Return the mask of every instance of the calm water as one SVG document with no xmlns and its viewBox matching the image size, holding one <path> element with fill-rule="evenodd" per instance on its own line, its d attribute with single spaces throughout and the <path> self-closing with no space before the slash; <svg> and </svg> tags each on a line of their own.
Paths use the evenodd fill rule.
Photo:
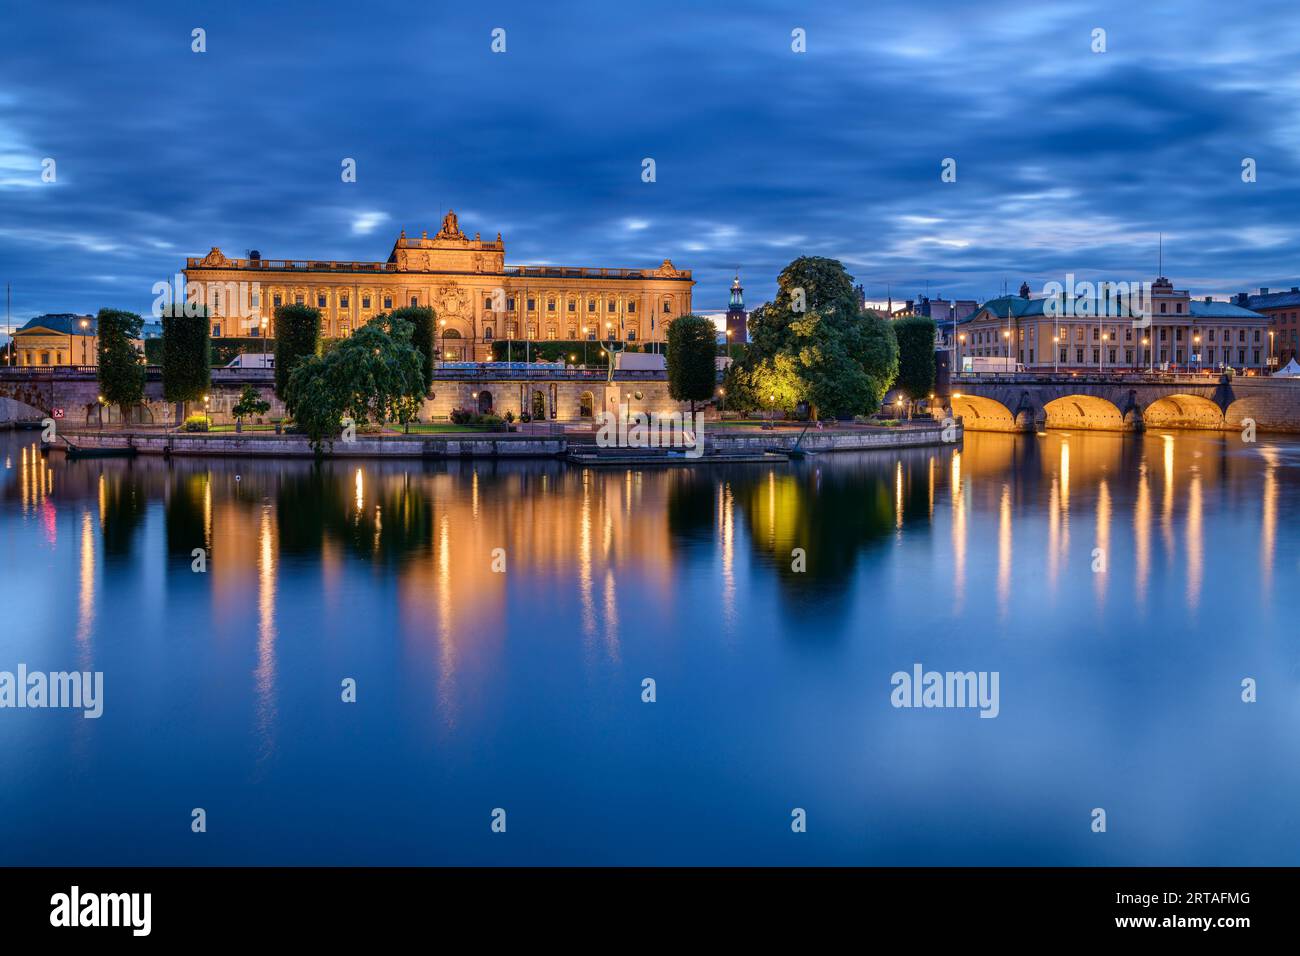
<svg viewBox="0 0 1300 956">
<path fill-rule="evenodd" d="M 0 435 L 0 670 L 103 670 L 105 713 L 96 721 L 67 710 L 0 710 L 0 864 L 217 863 L 847 863 L 1294 864 L 1300 854 L 1300 634 L 1295 596 L 1300 550 L 1300 443 L 1180 432 L 1134 437 L 1056 432 L 1038 437 L 968 435 L 963 448 L 819 457 L 797 465 L 644 472 L 574 470 L 556 463 L 372 464 L 212 461 L 42 461 L 29 433 Z M 1001 713 L 892 708 L 890 676 L 919 662 L 928 669 L 999 671 Z M 191 572 L 193 548 L 211 549 L 208 573 Z M 1259 703 L 1241 703 L 1242 678 L 1258 680 Z M 208 833 L 190 832 L 191 808 L 207 809 Z M 1108 833 L 1090 832 L 1091 808 L 1107 809 Z M 791 833 L 791 808 L 807 810 L 808 833 Z M 358 681 L 358 703 L 340 702 L 344 677 Z M 507 810 L 507 833 L 489 831 L 494 807 Z M 657 680 L 657 703 L 641 702 L 642 678 Z M 806 549 L 807 573 L 790 571 L 793 548 Z M 507 573 L 492 572 L 494 548 L 504 548 Z M 1095 548 L 1103 549 L 1107 572 L 1093 573 Z"/>
</svg>

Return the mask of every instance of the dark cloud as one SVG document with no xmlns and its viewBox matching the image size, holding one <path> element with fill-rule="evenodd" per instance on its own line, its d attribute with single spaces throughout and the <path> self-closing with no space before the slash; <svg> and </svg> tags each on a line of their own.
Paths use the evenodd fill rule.
<svg viewBox="0 0 1300 956">
<path fill-rule="evenodd" d="M 723 308 L 731 270 L 742 267 L 752 302 L 771 295 L 777 271 L 799 253 L 839 256 L 873 296 L 936 293 L 979 298 L 1027 278 L 1033 286 L 1065 274 L 1149 278 L 1155 271 L 1155 233 L 1165 233 L 1166 273 L 1201 294 L 1294 283 L 1299 133 L 1294 115 L 1300 25 L 1287 3 L 1262 3 L 1243 10 L 1216 4 L 885 3 L 881 4 L 676 3 L 416 5 L 406 4 L 60 4 L 9 9 L 0 47 L 0 281 L 13 282 L 15 318 L 51 311 L 149 307 L 151 286 L 212 246 L 290 258 L 383 259 L 398 229 L 430 228 L 453 205 L 468 232 L 504 233 L 511 263 L 648 266 L 665 256 L 696 270 L 698 307 Z M 359 183 L 345 186 L 338 177 L 342 157 L 358 159 Z M 58 160 L 58 184 L 39 185 L 41 158 Z M 1258 160 L 1259 182 L 1241 183 L 1242 157 Z M 207 30 L 208 53 L 189 52 L 192 28 Z M 940 183 L 940 162 L 958 159 L 958 182 Z M 490 53 L 492 28 L 507 30 L 507 54 Z M 641 158 L 656 159 L 658 182 L 640 182 Z M 790 31 L 806 29 L 808 53 L 791 53 Z M 1106 29 L 1108 52 L 1091 53 L 1092 29 Z"/>
</svg>

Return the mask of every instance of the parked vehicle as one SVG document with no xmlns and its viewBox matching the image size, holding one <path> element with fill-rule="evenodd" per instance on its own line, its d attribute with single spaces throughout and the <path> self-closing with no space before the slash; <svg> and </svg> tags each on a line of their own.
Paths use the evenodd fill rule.
<svg viewBox="0 0 1300 956">
<path fill-rule="evenodd" d="M 1021 372 L 1025 371 L 1025 366 L 1009 357 L 971 356 L 964 356 L 962 360 L 962 372 L 971 374 L 992 373 Z"/>
</svg>

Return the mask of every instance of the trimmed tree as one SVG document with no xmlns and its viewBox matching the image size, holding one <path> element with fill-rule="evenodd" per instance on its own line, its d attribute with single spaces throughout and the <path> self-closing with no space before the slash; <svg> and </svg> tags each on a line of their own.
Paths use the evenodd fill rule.
<svg viewBox="0 0 1300 956">
<path fill-rule="evenodd" d="M 409 322 L 412 326 L 411 343 L 424 358 L 423 372 L 426 394 L 432 386 L 435 355 L 435 345 L 436 313 L 433 308 L 426 306 L 408 306 L 392 311 L 391 319 Z"/>
<path fill-rule="evenodd" d="M 180 405 L 201 400 L 210 390 L 211 380 L 209 358 L 209 320 L 206 309 L 200 309 L 198 316 L 185 315 L 183 309 L 175 309 L 176 315 L 162 315 L 162 356 L 163 396 L 166 401 Z M 178 416 L 177 420 L 184 418 L 182 409 Z"/>
<path fill-rule="evenodd" d="M 319 310 L 313 307 L 297 304 L 287 304 L 275 309 L 275 392 L 282 399 L 286 398 L 290 375 L 299 362 L 317 356 L 320 350 L 321 319 Z"/>
<path fill-rule="evenodd" d="M 141 338 L 142 320 L 138 314 L 119 310 L 101 309 L 97 316 L 98 356 L 98 379 L 100 392 L 106 404 L 115 404 L 122 408 L 138 404 L 143 400 L 146 369 L 142 362 L 142 353 L 133 343 Z"/>
<path fill-rule="evenodd" d="M 238 403 L 232 409 L 232 413 L 236 418 L 238 427 L 242 427 L 242 421 L 245 417 L 264 414 L 271 408 L 270 403 L 261 398 L 260 393 L 255 386 L 248 384 L 243 387 Z"/>
<path fill-rule="evenodd" d="M 927 397 L 933 390 L 936 377 L 935 348 L 936 323 L 929 317 L 917 316 L 900 319 L 894 322 L 894 331 L 898 341 L 899 353 L 899 371 L 895 384 L 912 402 Z"/>
<path fill-rule="evenodd" d="M 697 315 L 686 315 L 674 319 L 669 325 L 667 333 L 666 363 L 669 394 L 676 401 L 690 401 L 692 416 L 695 411 L 695 402 L 711 400 L 716 387 L 716 375 L 717 331 L 712 321 Z"/>
</svg>

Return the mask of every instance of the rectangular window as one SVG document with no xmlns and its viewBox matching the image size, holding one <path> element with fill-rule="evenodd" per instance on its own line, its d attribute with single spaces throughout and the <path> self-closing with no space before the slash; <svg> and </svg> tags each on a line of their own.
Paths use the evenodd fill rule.
<svg viewBox="0 0 1300 956">
<path fill-rule="evenodd" d="M 1167 303 L 1162 302 L 1160 305 L 1160 312 L 1163 314 L 1167 312 Z"/>
<path fill-rule="evenodd" d="M 484 301 L 484 311 L 492 311 L 492 302 L 490 298 L 486 298 Z"/>
<path fill-rule="evenodd" d="M 595 300 L 588 300 L 588 312 L 596 312 L 596 305 Z"/>
<path fill-rule="evenodd" d="M 626 340 L 630 342 L 636 341 L 637 335 L 635 330 L 629 329 L 626 334 Z"/>
<path fill-rule="evenodd" d="M 1065 348 L 1061 348 L 1059 354 L 1059 362 L 1062 364 L 1068 364 L 1068 360 L 1067 351 Z"/>
<path fill-rule="evenodd" d="M 570 299 L 567 304 L 569 312 L 576 312 L 576 300 Z"/>
<path fill-rule="evenodd" d="M 1093 348 L 1092 353 L 1092 362 L 1095 364 L 1099 364 L 1100 360 L 1100 350 L 1097 348 Z"/>
<path fill-rule="evenodd" d="M 629 301 L 627 304 L 627 312 L 630 314 L 634 314 L 636 311 L 636 305 L 635 301 Z"/>
<path fill-rule="evenodd" d="M 1182 333 L 1183 329 L 1180 327 L 1175 329 L 1175 341 L 1181 342 L 1183 338 Z"/>
<path fill-rule="evenodd" d="M 556 312 L 556 304 L 554 300 L 548 300 L 547 307 L 548 312 Z"/>
<path fill-rule="evenodd" d="M 1253 365 L 1260 365 L 1260 350 L 1253 350 Z"/>
<path fill-rule="evenodd" d="M 484 337 L 485 341 L 492 341 L 493 337 L 493 326 L 485 326 L 484 331 Z"/>
<path fill-rule="evenodd" d="M 344 295 L 340 297 L 340 307 L 343 309 L 348 309 L 350 305 L 350 296 Z"/>
<path fill-rule="evenodd" d="M 612 313 L 616 311 L 616 305 L 615 301 L 611 299 L 607 301 L 607 312 Z"/>
<path fill-rule="evenodd" d="M 527 298 L 527 308 L 529 312 L 535 311 L 535 299 L 531 298 Z"/>
<path fill-rule="evenodd" d="M 371 307 L 371 296 L 362 296 L 362 308 L 368 311 Z"/>
<path fill-rule="evenodd" d="M 295 304 L 301 305 L 305 304 L 304 296 L 300 294 L 295 294 Z"/>
<path fill-rule="evenodd" d="M 278 294 L 273 296 L 273 306 L 279 308 L 282 304 L 282 296 Z"/>
<path fill-rule="evenodd" d="M 663 314 L 671 314 L 671 303 L 666 300 L 663 304 Z"/>
<path fill-rule="evenodd" d="M 419 305 L 419 301 L 418 296 L 412 296 L 410 300 L 410 304 L 412 307 L 416 307 Z"/>
<path fill-rule="evenodd" d="M 327 297 L 324 295 L 318 295 L 318 308 L 322 309 L 326 308 L 327 301 Z"/>
<path fill-rule="evenodd" d="M 1082 365 L 1084 361 L 1084 351 L 1081 347 L 1076 350 L 1076 364 Z"/>
<path fill-rule="evenodd" d="M 515 311 L 516 306 L 514 297 L 509 297 L 507 300 L 507 311 Z"/>
<path fill-rule="evenodd" d="M 1254 333 L 1254 342 L 1258 344 L 1261 340 L 1261 330 L 1255 328 Z"/>
<path fill-rule="evenodd" d="M 213 337 L 221 337 L 221 327 L 220 323 L 216 323 L 213 325 L 213 329 L 212 333 Z"/>
<path fill-rule="evenodd" d="M 391 296 L 385 296 L 383 299 L 383 307 L 386 309 L 392 309 L 392 300 Z"/>
</svg>

